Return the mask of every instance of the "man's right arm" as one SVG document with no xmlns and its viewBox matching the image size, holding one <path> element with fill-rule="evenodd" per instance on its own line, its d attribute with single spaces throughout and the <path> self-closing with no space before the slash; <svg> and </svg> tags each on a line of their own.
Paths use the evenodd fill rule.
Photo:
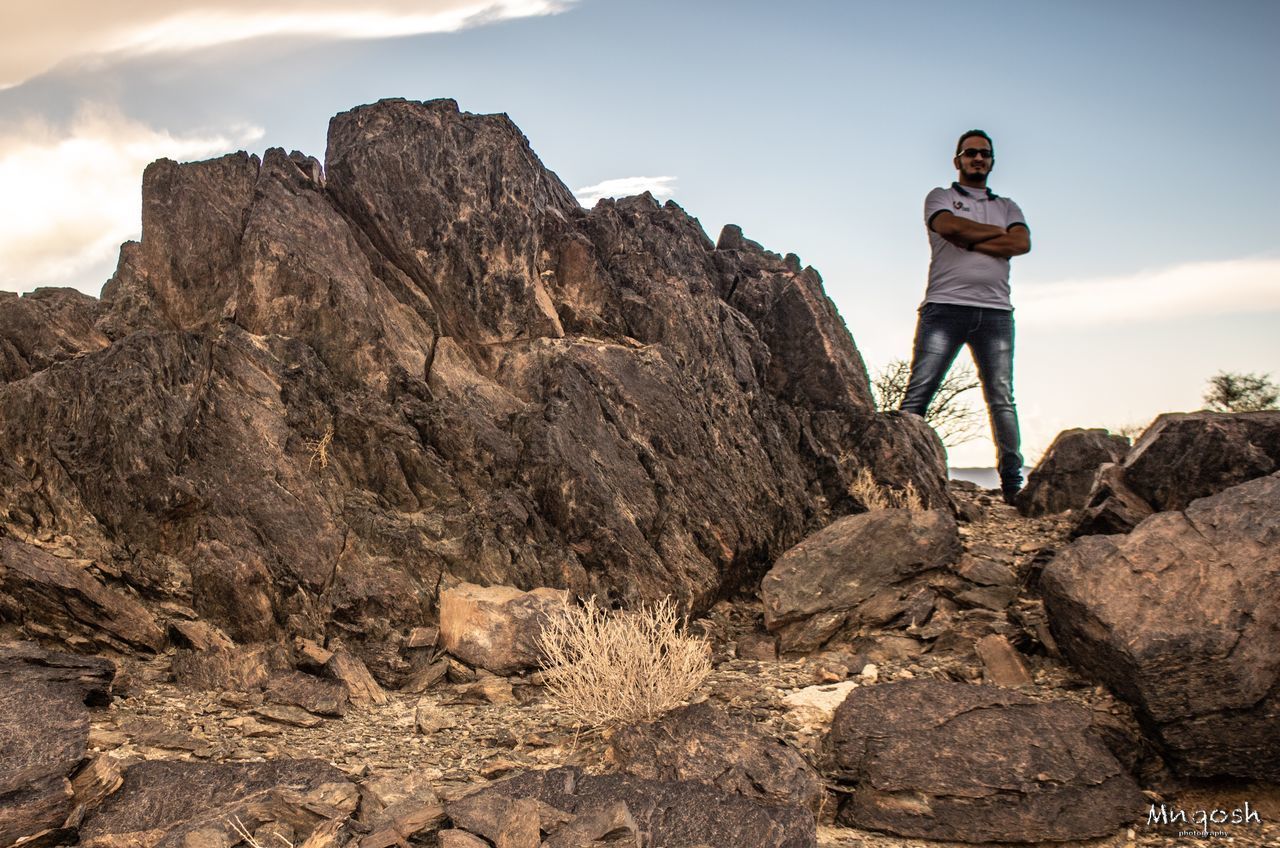
<svg viewBox="0 0 1280 848">
<path fill-rule="evenodd" d="M 982 223 L 958 216 L 948 211 L 944 210 L 939 212 L 930 219 L 929 226 L 936 233 L 953 244 L 964 249 L 969 249 L 977 244 L 1006 235 L 1008 231 L 997 226 Z"/>
</svg>

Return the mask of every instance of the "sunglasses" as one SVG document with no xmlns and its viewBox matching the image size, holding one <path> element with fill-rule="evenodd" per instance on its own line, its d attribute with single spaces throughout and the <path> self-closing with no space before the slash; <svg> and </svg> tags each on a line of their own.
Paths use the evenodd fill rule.
<svg viewBox="0 0 1280 848">
<path fill-rule="evenodd" d="M 974 158 L 982 158 L 993 159 L 994 155 L 993 151 L 989 149 L 975 148 L 965 148 L 956 155 L 961 157 Z"/>
</svg>

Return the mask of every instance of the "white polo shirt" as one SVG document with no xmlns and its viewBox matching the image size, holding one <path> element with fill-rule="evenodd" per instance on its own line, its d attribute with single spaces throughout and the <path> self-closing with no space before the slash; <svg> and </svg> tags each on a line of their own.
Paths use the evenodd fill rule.
<svg viewBox="0 0 1280 848">
<path fill-rule="evenodd" d="M 1008 259 L 994 257 L 955 246 L 932 230 L 931 223 L 938 214 L 947 211 L 957 216 L 1006 229 L 1015 224 L 1026 226 L 1025 217 L 1016 203 L 988 190 L 965 188 L 954 182 L 949 188 L 938 187 L 929 192 L 925 200 L 924 215 L 932 251 L 927 287 L 924 303 L 941 303 L 1012 310 L 1009 281 L 1010 264 Z"/>
</svg>

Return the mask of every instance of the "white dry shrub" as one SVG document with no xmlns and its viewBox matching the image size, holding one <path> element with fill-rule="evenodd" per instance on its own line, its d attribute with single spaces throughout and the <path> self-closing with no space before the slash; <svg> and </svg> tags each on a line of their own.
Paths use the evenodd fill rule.
<svg viewBox="0 0 1280 848">
<path fill-rule="evenodd" d="M 911 511 L 924 511 L 923 502 L 913 483 L 909 481 L 900 491 L 883 486 L 876 481 L 868 468 L 862 467 L 849 487 L 849 493 L 869 510 L 874 510 L 896 508 Z"/>
<path fill-rule="evenodd" d="M 570 607 L 550 618 L 541 635 L 547 689 L 562 709 L 587 727 L 608 727 L 651 720 L 689 699 L 711 671 L 710 648 L 706 640 L 688 634 L 670 598 L 630 611 L 606 611 L 591 600 L 582 607 Z"/>
</svg>

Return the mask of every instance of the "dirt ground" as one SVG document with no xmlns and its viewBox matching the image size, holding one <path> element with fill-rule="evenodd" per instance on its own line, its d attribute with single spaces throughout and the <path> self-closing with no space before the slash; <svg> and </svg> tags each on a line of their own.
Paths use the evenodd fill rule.
<svg viewBox="0 0 1280 848">
<path fill-rule="evenodd" d="M 124 670 L 128 694 L 95 715 L 89 746 L 124 761 L 147 759 L 261 760 L 276 757 L 316 757 L 326 760 L 357 779 L 427 777 L 437 794 L 446 797 L 520 769 L 573 764 L 594 772 L 604 768 L 605 740 L 601 733 L 582 729 L 549 698 L 535 677 L 512 678 L 515 704 L 464 703 L 457 687 L 444 682 L 421 697 L 438 706 L 455 725 L 427 735 L 417 732 L 414 715 L 421 696 L 392 692 L 386 705 L 351 710 L 344 718 L 320 720 L 314 727 L 293 726 L 254 711 L 264 706 L 258 694 L 183 691 L 169 681 L 169 655 L 146 662 L 127 661 Z M 848 664 L 849 653 L 781 660 L 740 658 L 740 647 L 764 635 L 762 607 L 756 598 L 722 602 L 693 627 L 712 639 L 716 667 L 695 698 L 711 700 L 816 759 L 822 730 L 799 721 L 783 699 L 800 688 L 839 681 L 843 671 L 862 686 L 909 677 L 973 679 L 982 672 L 971 657 L 925 653 L 877 662 L 873 681 Z M 1187 845 L 1280 846 L 1280 787 L 1249 782 L 1188 784 L 1158 773 L 1144 776 L 1148 798 L 1155 808 L 1183 809 L 1192 820 L 1196 811 L 1233 810 L 1247 803 L 1261 822 L 1208 826 L 1212 834 L 1184 835 L 1193 825 L 1148 823 L 1149 809 L 1134 809 L 1133 825 L 1109 837 L 1080 844 L 1099 847 Z M 960 526 L 966 546 L 1007 552 L 1023 575 L 1066 540 L 1067 524 L 1063 518 L 1024 519 L 988 492 L 966 488 L 956 493 L 976 519 Z M 1126 716 L 1127 709 L 1045 652 L 1033 652 L 1025 658 L 1036 684 L 1030 691 L 1037 696 L 1073 699 Z M 818 843 L 826 848 L 901 848 L 955 844 L 906 839 L 830 825 L 831 810 L 825 810 Z"/>
</svg>

